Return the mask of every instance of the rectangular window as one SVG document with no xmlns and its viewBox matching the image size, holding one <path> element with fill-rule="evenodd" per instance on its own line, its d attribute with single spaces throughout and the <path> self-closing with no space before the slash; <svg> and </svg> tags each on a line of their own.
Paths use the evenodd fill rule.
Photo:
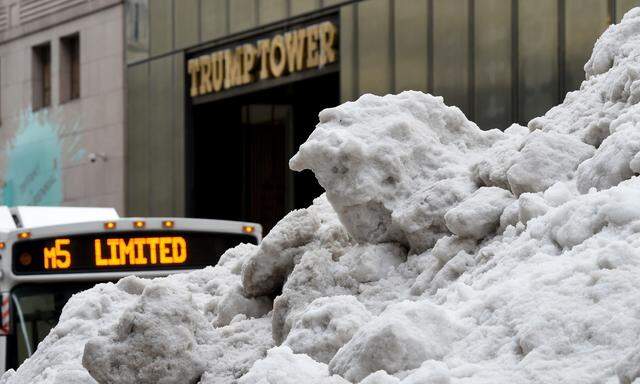
<svg viewBox="0 0 640 384">
<path fill-rule="evenodd" d="M 46 43 L 33 48 L 32 53 L 32 98 L 33 110 L 45 108 L 51 105 L 51 50 L 50 43 Z"/>
<path fill-rule="evenodd" d="M 80 43 L 79 34 L 75 34 L 73 35 L 64 37 L 60 39 L 60 98 L 61 102 L 69 101 L 80 97 Z"/>
</svg>

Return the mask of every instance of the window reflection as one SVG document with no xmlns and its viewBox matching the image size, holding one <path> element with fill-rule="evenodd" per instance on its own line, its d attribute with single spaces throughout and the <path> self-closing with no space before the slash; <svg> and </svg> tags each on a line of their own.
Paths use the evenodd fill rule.
<svg viewBox="0 0 640 384">
<path fill-rule="evenodd" d="M 125 4 L 126 42 L 126 48 L 127 62 L 130 63 L 147 58 L 149 51 L 149 33 L 148 10 L 148 0 L 127 0 Z"/>
</svg>

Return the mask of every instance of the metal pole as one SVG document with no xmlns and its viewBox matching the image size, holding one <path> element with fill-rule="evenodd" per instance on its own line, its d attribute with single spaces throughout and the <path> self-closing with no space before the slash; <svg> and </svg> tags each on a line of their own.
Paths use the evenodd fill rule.
<svg viewBox="0 0 640 384">
<path fill-rule="evenodd" d="M 12 300 L 16 308 L 16 310 L 19 320 L 21 329 L 26 347 L 27 349 L 28 357 L 32 357 L 32 351 L 31 344 L 28 338 L 23 314 L 20 304 L 15 294 L 11 294 Z"/>
</svg>

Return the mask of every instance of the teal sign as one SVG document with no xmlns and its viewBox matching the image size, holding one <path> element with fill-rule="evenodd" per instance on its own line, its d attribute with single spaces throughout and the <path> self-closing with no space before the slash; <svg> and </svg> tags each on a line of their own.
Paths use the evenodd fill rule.
<svg viewBox="0 0 640 384">
<path fill-rule="evenodd" d="M 6 162 L 3 176 L 4 180 L 1 192 L 2 203 L 9 206 L 22 205 L 60 205 L 63 201 L 64 195 L 63 191 L 62 170 L 63 164 L 70 161 L 77 162 L 83 157 L 84 151 L 78 148 L 78 135 L 64 135 L 75 130 L 75 126 L 70 128 L 66 128 L 54 122 L 50 117 L 49 111 L 45 110 L 37 113 L 23 112 L 20 118 L 19 126 L 14 136 L 6 145 Z"/>
</svg>

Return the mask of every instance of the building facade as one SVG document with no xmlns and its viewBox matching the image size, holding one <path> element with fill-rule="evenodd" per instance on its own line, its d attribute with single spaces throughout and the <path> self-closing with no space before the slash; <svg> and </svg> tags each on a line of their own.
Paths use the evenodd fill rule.
<svg viewBox="0 0 640 384">
<path fill-rule="evenodd" d="M 443 96 L 447 104 L 456 105 L 483 129 L 508 127 L 512 122 L 526 123 L 562 100 L 567 92 L 578 88 L 584 76 L 583 67 L 599 34 L 638 2 L 630 0 L 291 0 L 130 0 L 126 6 L 127 155 L 126 204 L 130 215 L 182 215 L 251 220 L 263 223 L 268 228 L 289 209 L 305 206 L 321 191 L 310 173 L 293 174 L 286 163 L 316 124 L 320 109 L 357 98 L 364 93 L 386 94 L 412 89 Z"/>
<path fill-rule="evenodd" d="M 120 0 L 1 0 L 0 6 L 0 194 L 4 205 L 57 205 L 114 207 L 123 213 L 125 204 L 124 181 L 125 162 L 124 157 L 125 88 L 124 77 L 124 3 Z"/>
</svg>

